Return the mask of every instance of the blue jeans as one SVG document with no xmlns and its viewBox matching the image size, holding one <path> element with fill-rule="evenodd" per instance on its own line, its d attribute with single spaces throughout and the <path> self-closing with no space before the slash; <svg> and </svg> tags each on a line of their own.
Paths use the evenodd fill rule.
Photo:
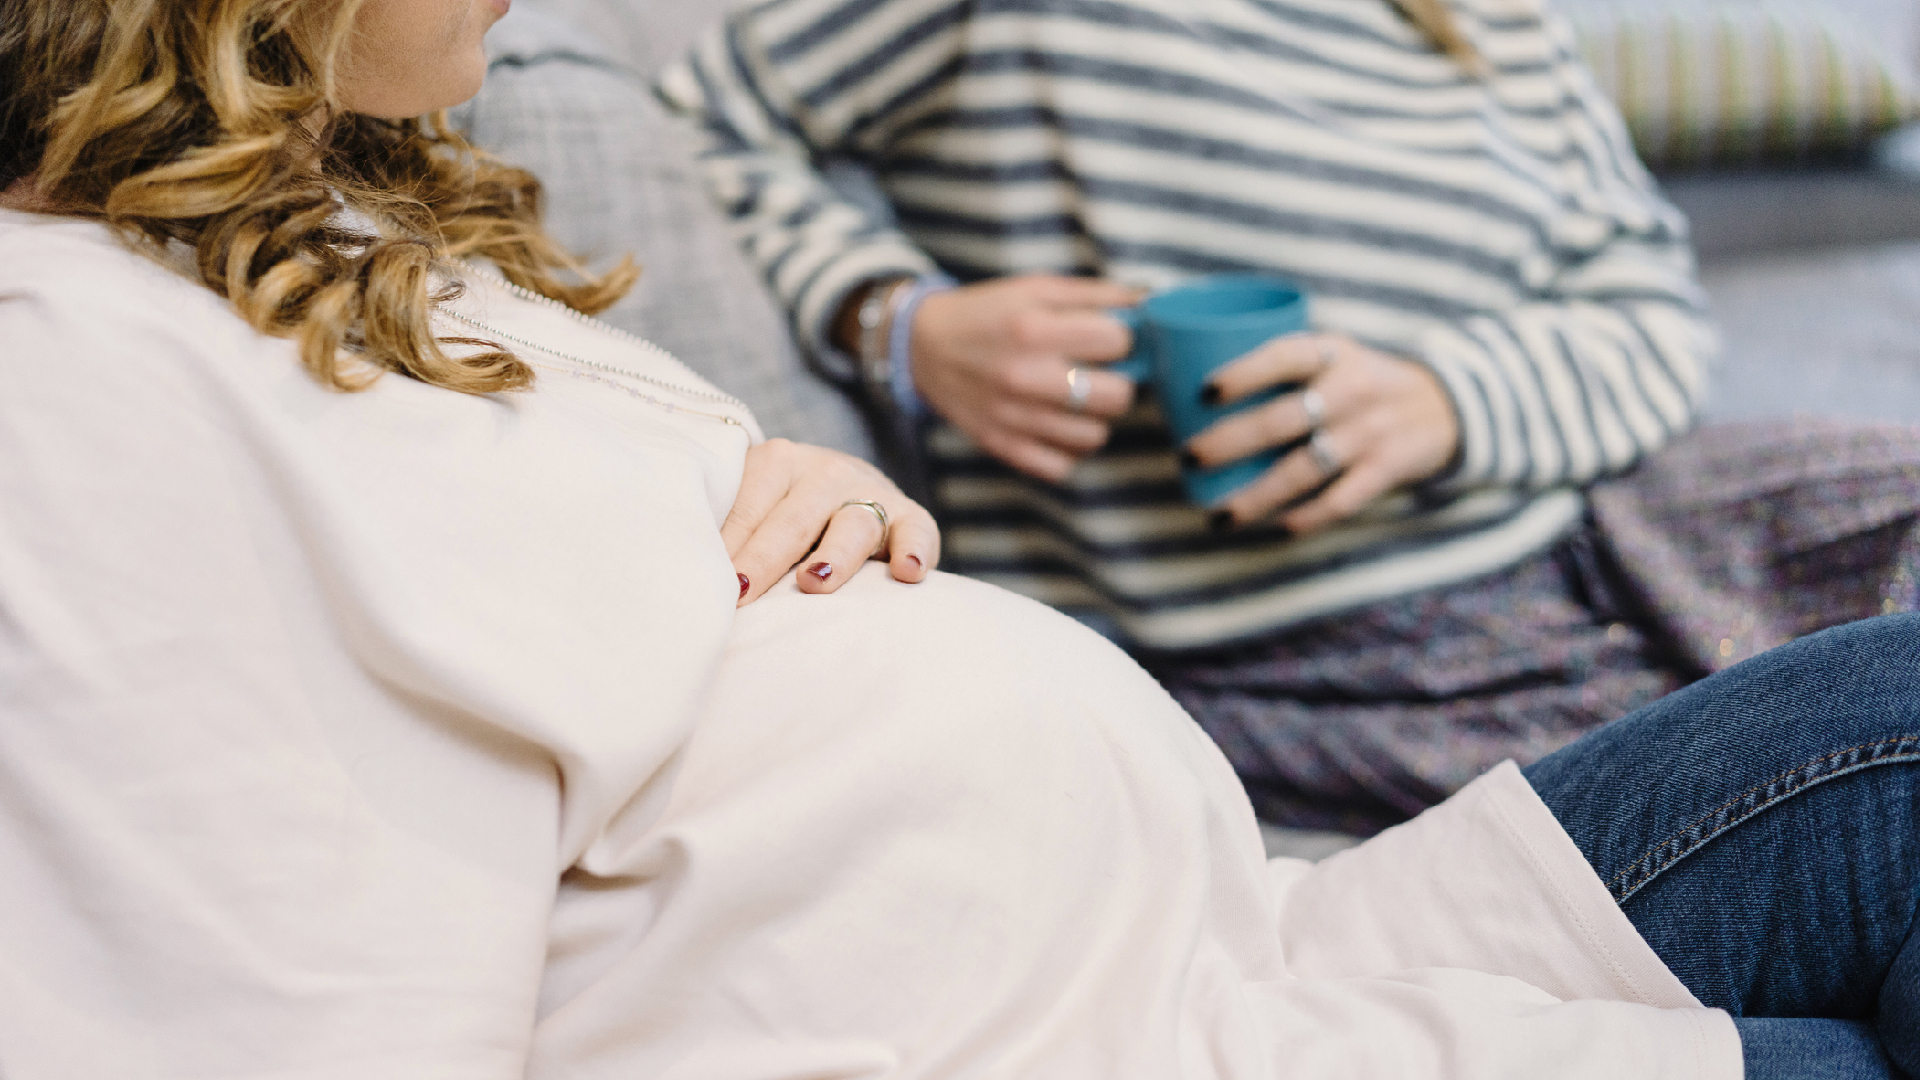
<svg viewBox="0 0 1920 1080">
<path fill-rule="evenodd" d="M 1899 615 L 1849 624 L 1793 642 L 1690 686 L 1593 733 L 1530 767 L 1525 773 L 1647 941 L 1701 1000 L 1736 1017 L 1751 1080 L 1920 1076 L 1920 828 L 1920 615 Z"/>
</svg>

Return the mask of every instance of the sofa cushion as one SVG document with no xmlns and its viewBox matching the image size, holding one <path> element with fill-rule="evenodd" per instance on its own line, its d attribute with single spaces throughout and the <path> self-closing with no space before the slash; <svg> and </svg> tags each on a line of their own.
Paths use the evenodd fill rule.
<svg viewBox="0 0 1920 1080">
<path fill-rule="evenodd" d="M 839 448 L 871 458 L 874 450 L 863 419 L 847 398 L 807 368 L 792 345 L 785 323 L 702 187 L 677 125 L 663 114 L 642 77 L 621 61 L 602 39 L 561 18 L 537 0 L 522 0 L 488 37 L 492 66 L 487 85 L 455 118 L 478 145 L 539 175 L 547 189 L 547 227 L 566 247 L 602 266 L 630 251 L 645 270 L 637 288 L 602 318 L 667 348 L 718 386 L 748 402 L 768 434 Z"/>
<path fill-rule="evenodd" d="M 588 32 L 606 50 L 649 79 L 668 63 L 678 59 L 700 32 L 721 19 L 730 10 L 747 5 L 755 0 L 536 0 L 541 11 L 561 17 Z"/>
<path fill-rule="evenodd" d="M 1702 278 L 1722 322 L 1727 344 L 1725 359 L 1709 394 L 1708 419 L 1727 420 L 1805 414 L 1920 423 L 1920 343 L 1913 330 L 1920 322 L 1920 243 L 1908 243 L 1776 253 L 1724 262 L 1708 268 Z"/>
<path fill-rule="evenodd" d="M 1871 24 L 1844 3 L 1755 3 L 1748 0 L 1567 0 L 1564 5 L 1595 78 L 1618 104 L 1646 163 L 1666 169 L 1792 161 L 1857 153 L 1887 132 L 1920 116 L 1920 100 L 1914 89 L 1910 28 Z"/>
</svg>

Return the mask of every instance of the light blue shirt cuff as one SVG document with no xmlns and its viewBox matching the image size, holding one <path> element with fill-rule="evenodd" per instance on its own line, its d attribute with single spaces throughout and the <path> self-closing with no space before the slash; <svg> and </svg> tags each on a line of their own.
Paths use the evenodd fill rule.
<svg viewBox="0 0 1920 1080">
<path fill-rule="evenodd" d="M 958 287 L 957 280 L 945 274 L 935 273 L 917 278 L 897 307 L 890 327 L 888 345 L 892 395 L 896 406 L 903 416 L 916 420 L 926 415 L 929 410 L 916 391 L 911 364 L 911 335 L 913 320 L 921 303 L 928 297 Z"/>
</svg>

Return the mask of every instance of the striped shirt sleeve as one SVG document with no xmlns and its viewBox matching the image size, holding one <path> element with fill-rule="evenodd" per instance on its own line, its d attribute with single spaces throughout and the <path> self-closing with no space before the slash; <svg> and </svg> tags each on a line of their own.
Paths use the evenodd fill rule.
<svg viewBox="0 0 1920 1080">
<path fill-rule="evenodd" d="M 1447 486 L 1468 487 L 1492 482 L 1539 488 L 1588 481 L 1624 470 L 1693 425 L 1718 341 L 1701 303 L 1688 297 L 1691 288 L 1682 253 L 1650 251 L 1625 241 L 1566 275 L 1557 297 L 1436 327 L 1424 336 L 1422 356 L 1452 395 L 1461 429 L 1461 448 Z"/>
<path fill-rule="evenodd" d="M 880 104 L 898 104 L 889 88 L 926 84 L 950 61 L 959 5 L 952 0 L 884 0 L 846 0 L 776 0 L 737 14 L 700 41 L 689 56 L 662 76 L 657 89 L 668 107 L 696 122 L 699 152 L 711 193 L 731 217 L 743 246 L 791 317 L 796 338 L 826 374 L 845 382 L 856 376 L 849 359 L 830 344 L 832 322 L 848 296 L 861 285 L 878 279 L 934 273 L 935 263 L 894 226 L 889 215 L 849 197 L 828 180 L 817 165 L 824 157 L 860 158 L 858 130 Z M 809 74 L 816 76 L 803 88 L 795 83 Z"/>
<path fill-rule="evenodd" d="M 1588 218 L 1613 222 L 1592 236 L 1555 236 L 1564 260 L 1533 301 L 1438 326 L 1425 334 L 1419 356 L 1437 373 L 1453 399 L 1462 432 L 1456 466 L 1439 487 L 1460 488 L 1492 483 L 1538 488 L 1584 483 L 1626 470 L 1694 425 L 1721 345 L 1698 280 L 1687 224 L 1640 162 L 1618 112 L 1577 60 L 1571 33 L 1560 19 L 1548 19 L 1575 99 L 1564 118 L 1590 172 L 1586 189 L 1607 200 L 1609 213 Z"/>
</svg>

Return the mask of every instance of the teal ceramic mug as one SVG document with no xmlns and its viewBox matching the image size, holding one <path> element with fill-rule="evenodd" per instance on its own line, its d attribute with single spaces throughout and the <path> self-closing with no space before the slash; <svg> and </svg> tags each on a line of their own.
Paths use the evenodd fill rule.
<svg viewBox="0 0 1920 1080">
<path fill-rule="evenodd" d="M 1209 406 L 1200 397 L 1209 377 L 1225 365 L 1279 336 L 1303 332 L 1308 328 L 1308 296 L 1299 286 L 1278 277 L 1248 274 L 1206 277 L 1154 294 L 1137 307 L 1113 312 L 1134 332 L 1134 352 L 1108 369 L 1153 389 L 1178 446 L 1223 418 L 1249 410 L 1298 387 L 1291 385 L 1278 386 L 1229 405 Z M 1182 482 L 1189 498 L 1202 506 L 1213 506 L 1267 470 L 1289 447 L 1282 447 L 1215 468 L 1182 468 Z"/>
</svg>

